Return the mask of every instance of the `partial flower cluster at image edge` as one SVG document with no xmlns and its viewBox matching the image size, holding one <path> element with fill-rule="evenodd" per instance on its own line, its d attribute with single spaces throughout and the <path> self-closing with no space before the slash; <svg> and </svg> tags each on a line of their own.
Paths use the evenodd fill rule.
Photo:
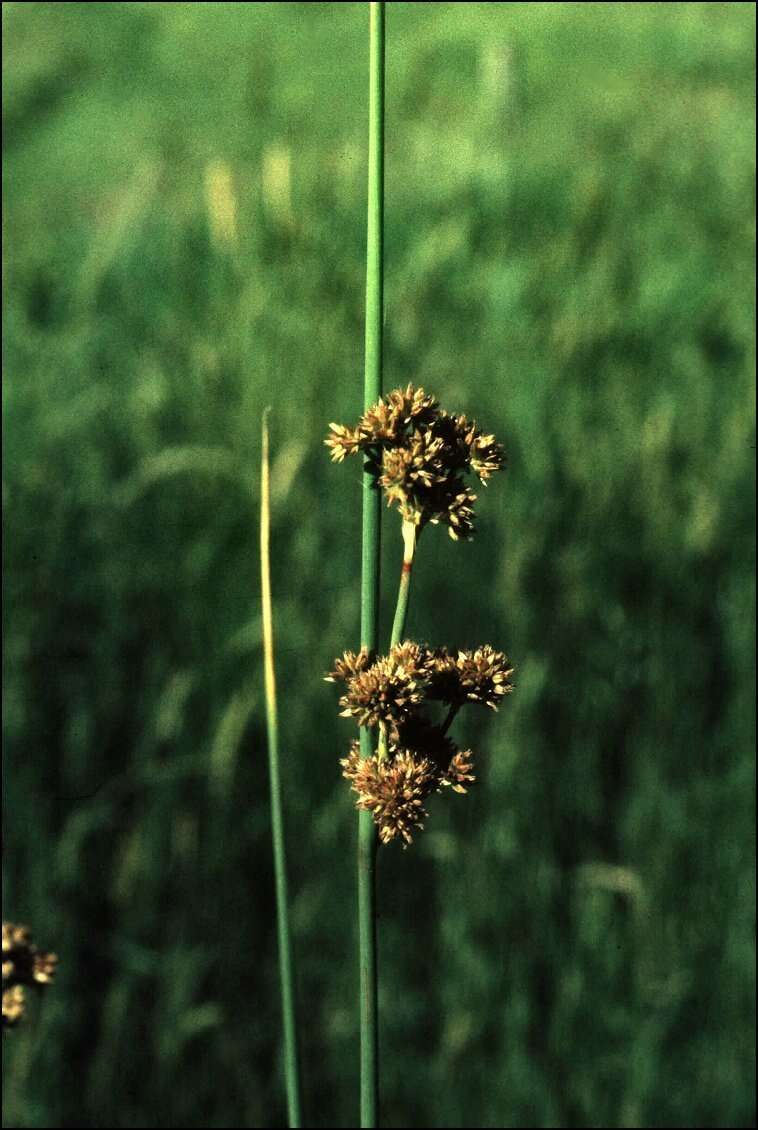
<svg viewBox="0 0 758 1130">
<path fill-rule="evenodd" d="M 46 987 L 53 981 L 58 962 L 57 955 L 40 950 L 34 945 L 28 928 L 11 922 L 3 922 L 2 929 L 3 1029 L 14 1027 L 23 1017 L 26 1005 L 26 991 L 29 987 L 37 989 Z"/>
</svg>

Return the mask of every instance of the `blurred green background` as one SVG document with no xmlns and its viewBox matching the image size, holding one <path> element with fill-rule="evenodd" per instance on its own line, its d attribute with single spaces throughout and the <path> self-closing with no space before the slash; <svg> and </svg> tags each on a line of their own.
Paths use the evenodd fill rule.
<svg viewBox="0 0 758 1130">
<path fill-rule="evenodd" d="M 504 646 L 518 666 L 518 689 L 497 716 L 464 718 L 457 733 L 479 752 L 477 785 L 466 798 L 441 797 L 413 849 L 382 851 L 380 889 L 383 1115 L 386 1126 L 751 1126 L 754 1118 L 754 819 L 753 4 L 388 4 L 386 388 L 413 380 L 499 435 L 511 466 L 480 498 L 478 539 L 460 546 L 433 528 L 422 543 L 408 632 L 433 644 Z M 322 443 L 329 421 L 354 422 L 361 407 L 368 12 L 362 3 L 13 3 L 4 5 L 5 501 L 5 913 L 62 956 L 59 980 L 5 1044 L 5 1124 L 14 1127 L 231 1127 L 284 1125 L 262 690 L 257 531 L 261 409 L 272 404 L 274 585 L 289 851 L 308 1125 L 354 1126 L 357 1118 L 355 816 L 336 762 L 354 733 L 321 675 L 358 634 L 359 466 L 332 467 Z M 396 513 L 384 523 L 386 626 L 401 552 Z"/>
</svg>

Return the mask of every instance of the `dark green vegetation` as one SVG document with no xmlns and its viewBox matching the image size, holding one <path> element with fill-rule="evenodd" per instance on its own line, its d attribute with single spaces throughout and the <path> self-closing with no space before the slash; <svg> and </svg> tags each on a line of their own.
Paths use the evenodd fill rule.
<svg viewBox="0 0 758 1130">
<path fill-rule="evenodd" d="M 336 763 L 353 733 L 321 675 L 358 634 L 360 474 L 330 465 L 322 440 L 329 420 L 353 421 L 362 409 L 367 11 L 355 4 L 72 4 L 5 6 L 5 911 L 62 956 L 59 983 L 6 1043 L 5 1113 L 8 1126 L 282 1126 L 283 1112 L 256 538 L 261 409 L 272 403 L 274 588 L 289 864 L 303 1029 L 306 1115 L 311 1124 L 354 1126 L 358 1100 L 354 814 Z M 497 716 L 466 720 L 481 778 L 468 797 L 438 803 L 413 849 L 381 853 L 380 901 L 384 1123 L 397 1126 L 749 1126 L 754 1116 L 753 654 L 752 163 L 754 7 L 743 4 L 511 5 L 391 4 L 388 9 L 386 387 L 412 380 L 479 419 L 508 446 L 511 469 L 479 497 L 480 536 L 463 546 L 433 528 L 421 539 L 408 632 L 432 644 L 492 642 L 514 656 L 519 687 Z M 385 635 L 402 551 L 395 514 L 385 525 Z M 238 235 L 232 231 L 225 171 L 231 175 Z"/>
</svg>

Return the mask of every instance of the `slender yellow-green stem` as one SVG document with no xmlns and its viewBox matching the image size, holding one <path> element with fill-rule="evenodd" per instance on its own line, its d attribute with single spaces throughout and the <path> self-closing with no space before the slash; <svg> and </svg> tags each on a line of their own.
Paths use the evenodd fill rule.
<svg viewBox="0 0 758 1130">
<path fill-rule="evenodd" d="M 401 642 L 404 634 L 407 614 L 411 577 L 416 545 L 416 526 L 409 522 L 403 522 L 402 528 L 404 551 L 398 595 L 395 613 L 393 621 L 390 645 L 392 647 Z"/>
<path fill-rule="evenodd" d="M 390 643 L 390 648 L 401 642 L 404 634 L 408 608 L 412 571 L 415 553 L 417 535 L 416 526 L 409 522 L 403 522 L 402 529 L 404 551 L 397 600 L 393 622 Z M 378 750 L 378 757 L 380 761 L 387 756 L 387 736 L 386 727 L 380 724 L 380 734 Z"/>
<path fill-rule="evenodd" d="M 269 439 L 266 410 L 263 417 L 262 440 L 260 551 L 265 693 L 269 765 L 270 799 L 275 885 L 280 983 L 283 1025 L 285 1083 L 290 1128 L 301 1127 L 300 1089 L 291 941 L 290 936 L 284 831 L 278 739 L 278 727 L 275 677 L 269 541 L 270 533 Z"/>
<path fill-rule="evenodd" d="M 382 395 L 383 243 L 384 139 L 384 2 L 370 2 L 369 7 L 369 131 L 365 332 L 364 408 L 371 407 Z M 376 829 L 370 812 L 360 812 L 359 816 L 358 891 L 360 1003 L 360 1124 L 362 1128 L 376 1127 L 378 1103 L 378 1027 L 376 937 Z M 369 475 L 363 474 L 362 570 L 361 583 L 361 645 L 373 653 L 377 650 L 380 567 L 380 497 Z M 370 732 L 364 727 L 360 735 L 362 757 L 369 757 L 373 753 Z"/>
</svg>

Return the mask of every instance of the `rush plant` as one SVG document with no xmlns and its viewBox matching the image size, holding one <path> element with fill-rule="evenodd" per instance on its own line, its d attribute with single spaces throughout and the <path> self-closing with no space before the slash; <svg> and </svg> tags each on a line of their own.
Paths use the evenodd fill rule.
<svg viewBox="0 0 758 1130">
<path fill-rule="evenodd" d="M 426 803 L 435 791 L 465 792 L 474 779 L 472 752 L 458 748 L 448 733 L 459 710 L 469 702 L 495 708 L 512 689 L 512 669 L 506 655 L 487 644 L 473 650 L 431 648 L 404 638 L 413 565 L 420 537 L 428 526 L 444 525 L 453 540 L 472 539 L 476 496 L 469 484 L 472 476 L 484 484 L 506 464 L 502 446 L 465 417 L 445 412 L 434 397 L 411 384 L 382 396 L 384 57 L 384 3 L 370 3 L 369 144 L 364 393 L 364 412 L 355 427 L 332 423 L 326 443 L 336 464 L 354 455 L 363 459 L 363 505 L 360 650 L 345 652 L 326 678 L 342 684 L 341 713 L 357 722 L 360 734 L 339 764 L 355 795 L 359 816 L 358 885 L 361 1069 L 361 1127 L 377 1127 L 379 1088 L 376 941 L 376 845 L 409 844 L 427 817 Z M 396 607 L 387 652 L 379 654 L 380 524 L 381 494 L 400 514 L 403 554 Z M 436 721 L 442 703 L 443 719 Z"/>
<path fill-rule="evenodd" d="M 495 709 L 512 690 L 512 668 L 506 654 L 485 643 L 471 650 L 429 646 L 404 638 L 413 566 L 420 537 L 429 525 L 444 525 L 454 541 L 473 538 L 475 495 L 467 481 L 472 474 L 484 484 L 506 463 L 501 445 L 464 416 L 447 414 L 426 391 L 409 386 L 390 392 L 364 413 L 355 428 L 333 423 L 326 442 L 335 463 L 355 454 L 362 457 L 370 491 L 399 509 L 404 550 L 396 606 L 387 653 L 381 654 L 364 639 L 359 652 L 345 651 L 326 679 L 342 684 L 341 714 L 356 721 L 362 734 L 339 764 L 355 795 L 360 816 L 359 845 L 359 934 L 361 950 L 362 1127 L 377 1125 L 378 1071 L 376 1024 L 376 922 L 375 859 L 376 839 L 386 846 L 398 839 L 406 848 L 427 817 L 426 803 L 435 791 L 464 793 L 474 780 L 472 751 L 459 749 L 448 733 L 461 707 L 471 703 Z"/>
</svg>

